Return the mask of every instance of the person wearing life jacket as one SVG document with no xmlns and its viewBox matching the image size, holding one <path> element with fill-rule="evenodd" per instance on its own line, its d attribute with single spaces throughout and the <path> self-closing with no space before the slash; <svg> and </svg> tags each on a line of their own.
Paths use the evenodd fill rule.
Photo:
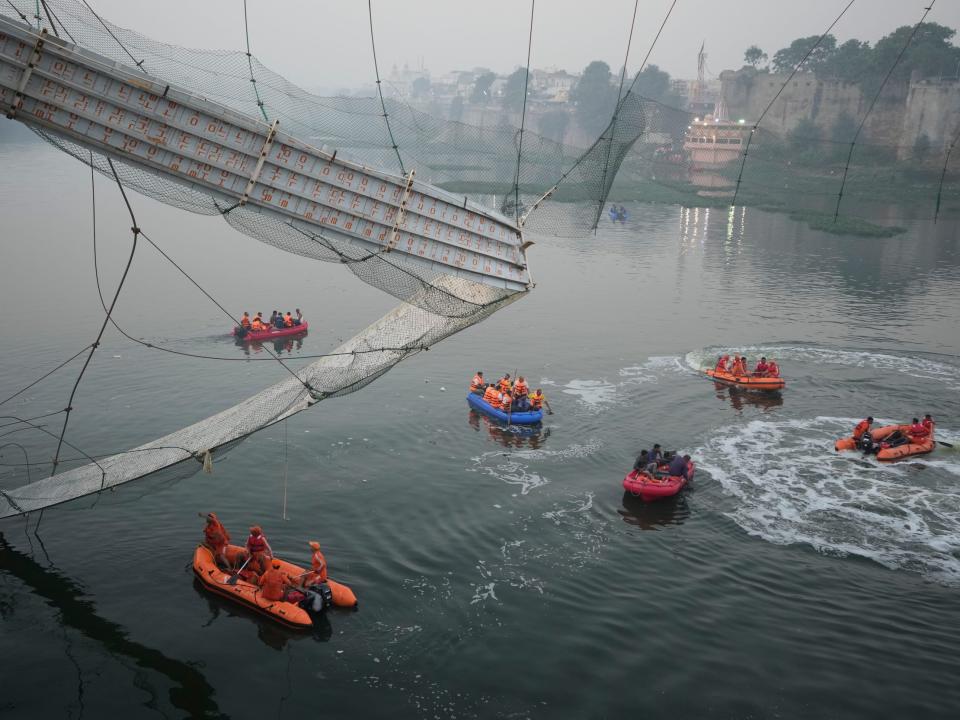
<svg viewBox="0 0 960 720">
<path fill-rule="evenodd" d="M 512 407 L 513 399 L 510 393 L 509 388 L 500 394 L 500 408 L 502 412 L 507 413 L 512 412 Z"/>
<path fill-rule="evenodd" d="M 287 586 L 292 585 L 293 582 L 289 575 L 281 569 L 281 565 L 279 561 L 273 560 L 270 565 L 263 573 L 258 582 L 261 588 L 263 598 L 270 601 L 281 601 L 285 599 L 287 594 Z"/>
<path fill-rule="evenodd" d="M 482 395 L 484 392 L 485 384 L 482 371 L 478 370 L 471 382 L 470 387 L 470 392 L 473 393 Z"/>
<path fill-rule="evenodd" d="M 754 372 L 755 375 L 763 377 L 769 373 L 769 365 L 765 357 L 761 357 L 760 361 L 758 361 L 755 367 Z"/>
<path fill-rule="evenodd" d="M 860 421 L 855 427 L 852 434 L 853 440 L 859 442 L 864 433 L 869 432 L 874 420 L 873 416 L 869 416 L 865 419 Z"/>
<path fill-rule="evenodd" d="M 327 582 L 327 565 L 323 554 L 317 541 L 311 541 L 309 544 L 312 550 L 311 559 L 311 571 L 306 574 L 303 581 L 303 587 Z"/>
<path fill-rule="evenodd" d="M 267 329 L 264 323 L 262 316 L 262 312 L 258 312 L 252 321 L 252 329 L 255 331 L 262 331 Z"/>
<path fill-rule="evenodd" d="M 549 410 L 550 408 L 549 404 L 546 399 L 541 388 L 537 388 L 533 393 L 529 395 L 531 410 L 536 411 L 542 410 L 544 403 Z"/>
<path fill-rule="evenodd" d="M 930 434 L 930 429 L 915 417 L 907 432 L 910 442 L 915 443 L 926 441 Z"/>
<path fill-rule="evenodd" d="M 284 327 L 289 328 L 294 326 L 294 323 L 292 315 L 288 310 L 283 319 Z"/>
<path fill-rule="evenodd" d="M 241 327 L 247 330 L 251 329 L 251 322 L 250 318 L 249 313 L 245 311 L 242 316 L 240 323 Z"/>
<path fill-rule="evenodd" d="M 767 377 L 776 378 L 780 377 L 780 371 L 778 365 L 772 358 L 768 363 L 768 369 L 766 375 Z"/>
<path fill-rule="evenodd" d="M 745 359 L 735 356 L 729 371 L 730 375 L 739 376 L 747 374 Z"/>
<path fill-rule="evenodd" d="M 487 387 L 482 399 L 492 407 L 499 408 L 499 392 L 493 384 L 489 384 Z"/>
<path fill-rule="evenodd" d="M 724 373 L 728 372 L 728 367 L 729 355 L 723 355 L 719 357 L 714 369 L 716 372 L 720 372 Z"/>
<path fill-rule="evenodd" d="M 515 396 L 524 396 L 528 395 L 529 391 L 529 387 L 523 376 L 519 376 L 514 384 L 513 390 Z"/>
<path fill-rule="evenodd" d="M 510 390 L 512 386 L 512 383 L 509 374 L 505 374 L 499 381 L 498 384 L 499 390 L 502 392 Z"/>
<path fill-rule="evenodd" d="M 273 557 L 272 550 L 267 540 L 259 526 L 252 526 L 246 542 L 246 548 L 250 558 L 247 568 L 258 574 L 262 574 L 266 570 L 268 565 L 267 560 Z"/>
<path fill-rule="evenodd" d="M 206 515 L 206 525 L 204 528 L 204 540 L 203 544 L 212 551 L 215 560 L 218 564 L 222 562 L 224 567 L 229 567 L 229 562 L 225 552 L 230 539 L 230 535 L 214 513 L 212 512 Z"/>
</svg>

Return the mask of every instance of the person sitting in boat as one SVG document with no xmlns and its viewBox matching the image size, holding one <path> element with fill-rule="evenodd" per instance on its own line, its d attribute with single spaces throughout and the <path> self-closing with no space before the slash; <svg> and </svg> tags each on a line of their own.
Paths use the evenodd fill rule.
<svg viewBox="0 0 960 720">
<path fill-rule="evenodd" d="M 546 400 L 543 394 L 542 389 L 538 388 L 533 393 L 529 395 L 531 410 L 536 411 L 540 411 Z"/>
<path fill-rule="evenodd" d="M 689 465 L 691 458 L 690 454 L 681 456 L 679 453 L 674 453 L 670 461 L 667 471 L 667 475 L 671 477 L 682 477 L 689 481 Z"/>
<path fill-rule="evenodd" d="M 288 311 L 284 316 L 283 320 L 283 324 L 285 328 L 290 328 L 294 326 L 294 321 L 291 313 L 292 312 Z"/>
<path fill-rule="evenodd" d="M 513 386 L 514 394 L 518 397 L 523 396 L 527 396 L 529 392 L 529 387 L 523 376 L 519 376 Z"/>
<path fill-rule="evenodd" d="M 273 318 L 273 326 L 278 329 L 282 329 L 284 326 L 284 319 L 282 314 L 278 311 L 274 311 L 275 314 Z"/>
<path fill-rule="evenodd" d="M 306 574 L 303 579 L 302 586 L 305 588 L 310 586 L 327 582 L 327 566 L 324 555 L 322 553 L 318 541 L 310 541 L 309 545 L 312 551 L 311 558 L 311 571 Z"/>
<path fill-rule="evenodd" d="M 500 408 L 503 413 L 511 413 L 513 409 L 513 398 L 509 389 L 507 389 L 500 394 Z"/>
<path fill-rule="evenodd" d="M 471 382 L 470 387 L 470 392 L 479 395 L 483 395 L 485 388 L 485 383 L 482 371 L 478 370 Z"/>
<path fill-rule="evenodd" d="M 515 395 L 514 406 L 514 412 L 529 412 L 532 408 L 530 398 L 527 393 L 519 393 Z"/>
<path fill-rule="evenodd" d="M 294 581 L 288 574 L 281 569 L 281 563 L 277 560 L 273 560 L 268 568 L 263 573 L 258 582 L 262 591 L 262 597 L 269 601 L 280 601 L 285 600 L 287 596 L 288 586 L 293 585 Z"/>
<path fill-rule="evenodd" d="M 649 455 L 649 451 L 645 449 L 642 449 L 633 466 L 633 470 L 639 473 L 648 473 L 650 464 Z"/>
<path fill-rule="evenodd" d="M 249 555 L 249 561 L 246 568 L 253 571 L 258 575 L 262 575 L 268 566 L 267 560 L 273 557 L 272 550 L 267 540 L 259 526 L 252 526 L 246 544 L 246 548 Z"/>
<path fill-rule="evenodd" d="M 930 430 L 916 417 L 912 419 L 912 423 L 907 433 L 910 443 L 918 443 L 923 442 L 930 436 Z"/>
<path fill-rule="evenodd" d="M 251 325 L 252 330 L 257 331 L 262 331 L 267 329 L 263 321 L 262 312 L 257 312 L 256 316 L 253 319 Z"/>
<path fill-rule="evenodd" d="M 212 512 L 206 515 L 206 525 L 204 528 L 204 540 L 203 545 L 210 549 L 218 566 L 225 567 L 229 567 L 230 563 L 226 555 L 226 548 L 230 540 L 230 535 L 214 513 Z"/>
<path fill-rule="evenodd" d="M 301 325 L 303 321 L 303 317 L 300 308 L 295 309 L 296 316 L 294 320 L 294 325 Z"/>
<path fill-rule="evenodd" d="M 852 438 L 858 443 L 864 434 L 869 432 L 874 421 L 873 416 L 869 416 L 865 419 L 860 421 L 855 427 L 852 433 Z"/>
<path fill-rule="evenodd" d="M 482 399 L 492 407 L 499 408 L 499 392 L 494 384 L 488 384 Z"/>
<path fill-rule="evenodd" d="M 930 436 L 932 436 L 934 431 L 935 426 L 935 422 L 930 414 L 926 414 L 923 420 L 922 419 L 922 424 L 926 427 L 928 431 Z"/>
<path fill-rule="evenodd" d="M 245 311 L 242 316 L 240 321 L 240 325 L 243 329 L 247 330 L 251 330 L 251 320 L 248 312 Z"/>
<path fill-rule="evenodd" d="M 511 389 L 512 385 L 511 379 L 509 374 L 505 374 L 498 382 L 498 386 L 501 392 L 507 391 Z"/>
<path fill-rule="evenodd" d="M 723 355 L 719 357 L 714 369 L 716 372 L 720 372 L 724 373 L 728 372 L 729 355 Z"/>
<path fill-rule="evenodd" d="M 766 357 L 761 357 L 760 361 L 758 361 L 756 365 L 754 370 L 754 374 L 762 377 L 767 375 L 769 371 L 769 365 L 767 361 Z"/>
<path fill-rule="evenodd" d="M 780 371 L 778 365 L 772 358 L 768 363 L 768 369 L 766 375 L 767 377 L 776 378 L 780 377 Z"/>
<path fill-rule="evenodd" d="M 663 460 L 663 454 L 660 443 L 656 443 L 648 454 L 650 466 L 652 466 L 649 471 L 654 472 Z"/>
<path fill-rule="evenodd" d="M 728 372 L 732 375 L 737 376 L 747 375 L 747 362 L 745 357 L 740 357 L 735 356 Z"/>
</svg>

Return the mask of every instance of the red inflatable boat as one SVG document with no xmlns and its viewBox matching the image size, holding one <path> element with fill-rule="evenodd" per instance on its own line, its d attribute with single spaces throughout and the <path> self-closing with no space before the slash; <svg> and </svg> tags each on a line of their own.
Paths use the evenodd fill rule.
<svg viewBox="0 0 960 720">
<path fill-rule="evenodd" d="M 898 431 L 903 436 L 909 438 L 910 425 L 892 425 L 876 428 L 870 432 L 873 442 L 878 444 L 874 446 L 876 457 L 883 461 L 891 461 L 931 452 L 935 449 L 936 443 L 933 434 L 916 442 L 910 442 L 890 447 L 886 441 L 889 436 Z M 853 450 L 858 449 L 858 445 L 851 435 L 837 440 L 835 444 L 835 451 Z"/>
<path fill-rule="evenodd" d="M 278 338 L 306 333 L 308 329 L 308 323 L 304 321 L 299 325 L 295 325 L 291 327 L 278 328 L 274 328 L 264 331 L 249 331 L 240 338 L 238 332 L 239 328 L 233 328 L 233 335 L 238 337 L 241 341 L 251 341 L 260 342 L 272 340 Z"/>
<path fill-rule="evenodd" d="M 688 464 L 688 480 L 681 476 L 653 477 L 645 472 L 633 470 L 623 479 L 623 486 L 626 491 L 641 498 L 645 502 L 650 502 L 660 499 L 674 496 L 693 479 L 695 468 L 695 463 L 691 460 Z"/>
</svg>

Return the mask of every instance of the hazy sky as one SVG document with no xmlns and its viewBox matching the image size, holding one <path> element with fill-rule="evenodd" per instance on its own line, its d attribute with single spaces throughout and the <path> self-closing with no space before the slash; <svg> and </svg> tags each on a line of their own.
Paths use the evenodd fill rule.
<svg viewBox="0 0 960 720">
<path fill-rule="evenodd" d="M 372 0 L 380 73 L 387 77 L 392 66 L 422 62 L 435 75 L 482 65 L 503 73 L 525 63 L 530 4 L 524 0 Z M 374 80 L 366 0 L 248 0 L 252 51 L 266 64 L 299 85 L 328 88 L 355 87 Z M 706 41 L 708 76 L 742 65 L 743 50 L 755 43 L 771 55 L 797 37 L 822 34 L 849 0 L 679 0 L 649 60 L 676 77 L 695 78 L 697 50 Z M 540 0 L 536 4 L 531 65 L 538 67 L 556 66 L 578 72 L 593 59 L 602 59 L 618 70 L 623 61 L 634 2 L 630 0 Z M 243 49 L 243 0 L 87 0 L 104 18 L 162 41 L 211 49 Z M 840 41 L 854 37 L 873 42 L 898 26 L 916 24 L 930 0 L 857 0 L 833 31 Z M 672 0 L 640 0 L 629 67 L 638 68 Z M 927 19 L 960 29 L 960 0 L 937 0 Z"/>
</svg>

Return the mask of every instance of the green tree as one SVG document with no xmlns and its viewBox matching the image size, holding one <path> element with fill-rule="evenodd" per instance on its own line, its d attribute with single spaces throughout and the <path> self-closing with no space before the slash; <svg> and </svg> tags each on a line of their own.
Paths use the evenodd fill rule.
<svg viewBox="0 0 960 720">
<path fill-rule="evenodd" d="M 470 99 L 470 103 L 479 104 L 486 103 L 490 98 L 489 90 L 496 77 L 493 72 L 485 72 L 478 76 L 475 80 Z"/>
<path fill-rule="evenodd" d="M 411 93 L 414 98 L 422 98 L 430 93 L 431 84 L 428 78 L 421 76 L 414 80 L 411 86 Z"/>
<path fill-rule="evenodd" d="M 543 115 L 539 120 L 538 127 L 540 134 L 559 143 L 563 143 L 565 134 L 568 128 L 571 116 L 566 110 L 551 110 Z"/>
<path fill-rule="evenodd" d="M 788 134 L 788 141 L 790 149 L 796 154 L 800 154 L 810 156 L 817 154 L 821 149 L 821 136 L 820 129 L 812 119 L 808 118 L 802 118 L 792 130 Z"/>
<path fill-rule="evenodd" d="M 670 93 L 670 75 L 662 70 L 656 65 L 650 64 L 636 75 L 632 91 L 644 97 L 659 101 L 665 100 Z"/>
<path fill-rule="evenodd" d="M 874 60 L 873 51 L 868 42 L 851 39 L 841 45 L 818 65 L 816 72 L 819 78 L 839 80 L 850 83 L 858 83 L 871 71 Z"/>
<path fill-rule="evenodd" d="M 508 78 L 504 88 L 503 100 L 503 104 L 506 109 L 516 112 L 521 112 L 524 102 L 524 95 L 527 83 L 527 69 L 522 67 L 514 71 Z"/>
<path fill-rule="evenodd" d="M 744 62 L 747 64 L 757 68 L 761 62 L 766 62 L 768 59 L 768 55 L 759 47 L 755 45 L 751 45 L 744 53 Z"/>
<path fill-rule="evenodd" d="M 821 42 L 820 36 L 811 36 L 794 40 L 789 47 L 780 50 L 775 53 L 772 60 L 773 67 L 776 72 L 785 73 L 792 72 L 794 68 L 801 64 L 807 70 L 815 72 L 822 63 L 826 62 L 836 49 L 836 38 L 832 35 L 826 35 Z M 810 57 L 806 57 L 809 51 Z"/>
<path fill-rule="evenodd" d="M 610 121 L 615 106 L 617 89 L 613 84 L 609 65 L 601 61 L 593 61 L 586 68 L 571 93 L 571 99 L 575 104 L 577 117 L 582 127 L 592 134 L 599 134 Z"/>
<path fill-rule="evenodd" d="M 960 49 L 949 42 L 957 32 L 953 29 L 936 23 L 924 23 L 918 29 L 891 76 L 891 81 L 906 81 L 915 70 L 923 77 L 946 76 L 955 76 L 960 58 Z M 875 46 L 873 68 L 874 72 L 882 78 L 890 69 L 913 31 L 912 26 L 902 26 L 877 42 Z"/>
<path fill-rule="evenodd" d="M 860 123 L 853 116 L 843 111 L 836 119 L 830 128 L 828 139 L 832 142 L 829 143 L 829 154 L 832 159 L 838 161 L 845 159 L 849 153 L 849 144 L 853 141 Z"/>
</svg>

